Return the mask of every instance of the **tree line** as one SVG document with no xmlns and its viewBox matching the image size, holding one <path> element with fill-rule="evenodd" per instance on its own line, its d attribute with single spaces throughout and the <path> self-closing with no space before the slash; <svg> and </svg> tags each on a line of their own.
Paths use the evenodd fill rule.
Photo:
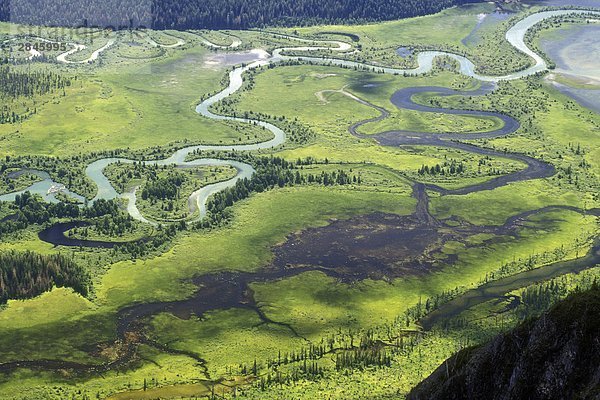
<svg viewBox="0 0 600 400">
<path fill-rule="evenodd" d="M 352 175 L 341 169 L 329 172 L 323 171 L 319 174 L 301 174 L 297 167 L 303 163 L 311 163 L 315 160 L 291 162 L 279 157 L 261 157 L 252 161 L 256 171 L 250 179 L 241 179 L 236 182 L 235 186 L 228 188 L 213 195 L 207 203 L 208 217 L 201 222 L 201 226 L 208 226 L 215 225 L 227 218 L 226 209 L 237 201 L 247 198 L 254 192 L 258 193 L 278 187 L 282 187 L 313 183 L 320 184 L 326 186 L 356 184 L 362 183 L 360 176 Z"/>
<path fill-rule="evenodd" d="M 379 366 L 377 367 L 385 366 L 389 367 L 391 364 L 391 355 L 386 350 L 386 349 L 380 346 L 375 346 L 371 347 L 362 347 L 337 353 L 335 362 L 336 366 L 336 370 L 351 369 L 363 369 L 370 366 Z"/>
<path fill-rule="evenodd" d="M 155 2 L 154 27 L 160 29 L 191 29 L 195 28 L 216 29 L 241 29 L 274 25 L 287 26 L 310 25 L 326 23 L 351 23 L 397 19 L 434 13 L 451 6 L 467 3 L 466 0 L 293 0 L 265 0 L 261 1 L 243 0 L 165 0 Z"/>
<path fill-rule="evenodd" d="M 587 274 L 583 274 L 574 279 L 567 276 L 556 278 L 546 282 L 542 282 L 522 289 L 520 293 L 520 303 L 515 311 L 519 318 L 523 320 L 542 313 L 571 293 L 592 289 L 597 289 L 599 284 L 597 271 L 591 270 Z"/>
<path fill-rule="evenodd" d="M 59 74 L 48 71 L 36 71 L 26 70 L 28 71 L 17 70 L 7 65 L 4 65 L 0 67 L 0 95 L 4 98 L 32 97 L 36 95 L 42 95 L 58 89 L 63 89 L 71 85 L 71 80 Z"/>
<path fill-rule="evenodd" d="M 70 287 L 83 296 L 87 296 L 90 283 L 90 278 L 86 271 L 78 265 L 71 259 L 60 254 L 44 255 L 29 251 L 23 252 L 9 251 L 0 253 L 0 305 L 11 299 L 24 299 L 31 298 L 50 290 L 55 286 L 60 287 Z"/>
<path fill-rule="evenodd" d="M 143 2 L 125 2 L 114 0 L 107 0 L 90 2 L 82 0 L 45 0 L 12 2 L 11 7 L 6 7 L 10 0 L 0 0 L 0 17 L 6 20 L 34 25 L 65 26 L 97 26 L 121 29 L 144 27 L 158 29 L 243 29 L 276 25 L 281 26 L 292 26 L 330 23 L 361 23 L 371 21 L 391 20 L 435 13 L 449 7 L 473 1 L 466 0 L 264 0 L 158 0 Z"/>
</svg>

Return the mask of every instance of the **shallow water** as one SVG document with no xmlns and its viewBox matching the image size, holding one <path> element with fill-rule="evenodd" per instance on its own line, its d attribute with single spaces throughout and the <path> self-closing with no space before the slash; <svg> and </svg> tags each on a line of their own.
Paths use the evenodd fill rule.
<svg viewBox="0 0 600 400">
<path fill-rule="evenodd" d="M 438 309 L 426 315 L 419 323 L 424 329 L 428 330 L 441 321 L 458 315 L 464 311 L 482 303 L 495 299 L 500 299 L 510 292 L 525 287 L 534 283 L 547 280 L 570 273 L 578 273 L 600 263 L 600 241 L 598 238 L 588 253 L 583 257 L 571 260 L 558 262 L 531 270 L 526 271 L 487 283 L 475 289 L 470 290 L 458 297 L 444 304 Z"/>
<path fill-rule="evenodd" d="M 255 49 L 255 50 L 233 53 L 219 53 L 207 55 L 204 62 L 206 66 L 216 66 L 220 67 L 225 66 L 230 66 L 253 62 L 269 58 L 269 54 L 263 50 Z"/>
<path fill-rule="evenodd" d="M 397 55 L 398 55 L 403 58 L 406 58 L 412 55 L 413 54 L 413 50 L 407 47 L 401 47 L 396 50 Z"/>
<path fill-rule="evenodd" d="M 101 248 L 112 248 L 123 243 L 89 240 L 82 240 L 66 236 L 65 232 L 74 228 L 88 226 L 88 223 L 80 221 L 73 221 L 75 222 L 57 223 L 39 232 L 38 236 L 40 240 L 50 243 L 56 246 L 65 246 Z"/>
<path fill-rule="evenodd" d="M 20 195 L 27 191 L 33 194 L 40 195 L 46 202 L 57 203 L 60 201 L 55 197 L 55 193 L 50 190 L 58 184 L 49 178 L 47 178 L 33 184 L 24 190 L 16 192 L 0 195 L 0 201 L 14 201 L 17 195 Z M 84 197 L 65 189 L 60 191 L 68 196 L 76 199 L 81 203 L 85 204 L 86 200 Z"/>
<path fill-rule="evenodd" d="M 577 102 L 578 104 L 596 112 L 600 114 L 600 89 L 587 89 L 575 88 L 557 83 L 553 81 L 553 86 L 562 93 L 567 95 Z"/>
<path fill-rule="evenodd" d="M 600 23 L 592 23 L 583 25 L 565 28 L 551 34 L 542 36 L 540 43 L 542 49 L 556 64 L 556 72 L 560 72 L 598 80 L 600 83 Z"/>
<path fill-rule="evenodd" d="M 540 41 L 541 48 L 556 65 L 555 73 L 564 75 L 568 77 L 577 77 L 578 82 L 589 84 L 589 88 L 577 88 L 554 82 L 553 86 L 563 93 L 569 96 L 583 106 L 600 113 L 600 39 L 600 23 L 592 23 L 561 29 L 548 35 L 544 35 Z"/>
<path fill-rule="evenodd" d="M 471 32 L 464 38 L 460 41 L 466 46 L 474 46 L 478 44 L 481 38 L 480 39 L 479 31 L 484 27 L 495 25 L 509 18 L 513 14 L 509 12 L 495 11 L 488 14 L 479 14 L 477 17 L 477 23 Z"/>
</svg>

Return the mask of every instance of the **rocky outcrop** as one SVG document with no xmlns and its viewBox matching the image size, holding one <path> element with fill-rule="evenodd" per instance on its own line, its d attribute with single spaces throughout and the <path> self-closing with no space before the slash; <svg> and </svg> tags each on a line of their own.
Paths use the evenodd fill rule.
<svg viewBox="0 0 600 400">
<path fill-rule="evenodd" d="M 590 291 L 573 294 L 537 319 L 525 322 L 506 334 L 500 335 L 487 344 L 463 350 L 444 362 L 427 378 L 411 391 L 407 398 L 413 400 L 439 400 L 480 399 L 491 400 L 542 399 L 546 400 L 587 399 L 600 399 L 600 289 L 595 285 Z"/>
</svg>

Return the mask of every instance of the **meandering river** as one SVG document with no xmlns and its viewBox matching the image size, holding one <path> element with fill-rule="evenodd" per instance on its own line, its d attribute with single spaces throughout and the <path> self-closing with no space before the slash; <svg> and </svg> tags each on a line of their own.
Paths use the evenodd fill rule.
<svg viewBox="0 0 600 400">
<path fill-rule="evenodd" d="M 253 124 L 264 127 L 273 134 L 273 138 L 262 143 L 239 145 L 203 145 L 187 147 L 179 150 L 167 159 L 146 162 L 152 164 L 185 166 L 208 165 L 214 166 L 227 164 L 233 165 L 239 173 L 232 179 L 203 187 L 191 195 L 189 203 L 199 211 L 197 216 L 187 222 L 197 221 L 206 215 L 206 202 L 211 195 L 228 187 L 232 187 L 240 179 L 251 177 L 254 172 L 252 166 L 238 162 L 210 159 L 199 159 L 192 161 L 186 161 L 188 154 L 197 151 L 250 151 L 273 148 L 282 145 L 286 139 L 286 133 L 275 125 L 268 122 L 216 114 L 210 111 L 211 106 L 239 91 L 243 84 L 243 74 L 252 69 L 285 61 L 304 61 L 348 67 L 368 68 L 377 72 L 392 74 L 421 74 L 431 71 L 435 57 L 443 55 L 450 56 L 459 62 L 461 73 L 485 82 L 493 82 L 516 79 L 546 70 L 547 66 L 543 58 L 527 47 L 524 41 L 525 33 L 534 25 L 545 19 L 575 13 L 587 13 L 600 16 L 600 12 L 593 12 L 578 10 L 555 10 L 536 13 L 524 18 L 506 32 L 506 38 L 509 43 L 533 59 L 533 65 L 526 69 L 503 76 L 483 76 L 476 73 L 474 64 L 465 57 L 450 53 L 435 51 L 420 52 L 418 56 L 418 67 L 414 69 L 401 69 L 371 66 L 366 64 L 332 58 L 323 58 L 303 56 L 289 56 L 285 53 L 303 51 L 307 52 L 326 49 L 332 49 L 341 53 L 350 51 L 353 47 L 346 42 L 328 40 L 322 41 L 279 35 L 288 39 L 306 43 L 310 46 L 280 48 L 273 51 L 272 56 L 234 69 L 229 74 L 229 85 L 221 91 L 205 100 L 196 107 L 196 112 L 207 118 Z M 104 168 L 110 164 L 118 162 L 129 163 L 134 161 L 122 158 L 106 158 L 94 162 L 86 168 L 86 175 L 96 184 L 98 191 L 95 199 L 113 199 L 119 197 L 128 199 L 128 211 L 132 217 L 143 222 L 156 225 L 158 221 L 151 221 L 140 213 L 135 204 L 135 191 L 119 194 L 103 173 Z M 468 151 L 498 155 L 489 150 L 477 150 L 477 147 L 458 143 L 424 134 L 412 138 L 408 144 L 430 145 L 434 139 L 437 145 L 461 148 Z M 47 179 L 43 183 L 38 183 L 20 192 L 0 196 L 0 200 L 11 200 L 17 194 L 29 190 L 41 194 L 55 183 Z M 500 114 L 494 114 L 505 121 L 505 126 L 492 135 L 496 137 L 514 132 L 516 121 Z M 394 142 L 390 137 L 390 133 L 382 133 L 378 139 L 382 145 L 399 145 L 397 134 Z M 489 132 L 455 137 L 450 134 L 444 138 L 466 140 L 490 136 Z M 444 112 L 477 115 L 487 114 L 482 112 L 443 110 Z M 399 106 L 419 107 L 411 102 L 405 102 Z M 531 166 L 535 161 L 530 158 L 521 158 Z M 483 91 L 467 93 L 473 95 L 486 94 Z M 436 88 L 437 93 L 444 94 L 444 89 Z M 486 90 L 493 90 L 493 86 L 485 86 Z M 403 139 L 407 142 L 410 135 L 406 134 Z M 503 182 L 497 180 L 495 188 Z"/>
</svg>

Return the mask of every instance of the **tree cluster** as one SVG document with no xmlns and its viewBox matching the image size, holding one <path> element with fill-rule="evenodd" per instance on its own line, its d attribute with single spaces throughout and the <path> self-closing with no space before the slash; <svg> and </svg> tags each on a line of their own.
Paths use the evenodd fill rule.
<svg viewBox="0 0 600 400">
<path fill-rule="evenodd" d="M 35 95 L 42 95 L 55 90 L 67 88 L 71 83 L 70 79 L 66 78 L 62 75 L 47 71 L 25 71 L 17 70 L 7 65 L 0 66 L 0 94 L 3 98 L 32 97 Z"/>
<path fill-rule="evenodd" d="M 7 65 L 0 65 L 0 97 L 3 102 L 2 108 L 0 110 L 0 124 L 20 122 L 30 114 L 34 114 L 37 110 L 28 108 L 24 110 L 9 107 L 12 100 L 24 97 L 29 99 L 58 90 L 62 90 L 71 85 L 70 79 L 66 78 L 59 74 L 47 71 L 25 71 L 17 70 Z"/>
<path fill-rule="evenodd" d="M 178 222 L 180 223 L 163 226 L 159 226 L 157 232 L 153 235 L 144 239 L 125 243 L 118 246 L 117 249 L 123 253 L 128 254 L 133 259 L 145 256 L 162 247 L 167 243 L 168 243 L 176 236 L 178 232 L 186 229 L 186 225 L 184 221 Z"/>
<path fill-rule="evenodd" d="M 15 211 L 13 215 L 0 221 L 0 237 L 5 234 L 24 229 L 33 224 L 42 224 L 49 221 L 52 218 L 77 218 L 80 214 L 80 210 L 78 206 L 61 202 L 57 203 L 47 203 L 43 201 L 37 196 L 35 196 L 28 192 L 26 192 L 21 195 L 17 195 L 14 202 L 11 206 Z"/>
<path fill-rule="evenodd" d="M 133 217 L 121 211 L 117 202 L 112 200 L 97 199 L 93 204 L 82 211 L 82 216 L 94 220 L 93 226 L 98 233 L 109 236 L 121 236 L 127 232 L 131 232 L 135 229 Z"/>
<path fill-rule="evenodd" d="M 320 184 L 325 186 L 340 185 L 345 185 L 353 183 L 360 183 L 360 178 L 355 175 L 349 175 L 346 171 L 342 170 L 327 172 L 323 171 L 319 174 L 301 174 L 298 168 L 298 163 L 290 162 L 278 157 L 263 157 L 255 160 L 255 174 L 249 179 L 239 179 L 234 186 L 217 193 L 207 203 L 210 220 L 203 223 L 210 225 L 218 223 L 227 216 L 223 212 L 237 201 L 247 198 L 253 192 L 261 192 L 275 188 L 312 183 Z"/>
<path fill-rule="evenodd" d="M 177 198 L 179 195 L 179 187 L 183 184 L 185 177 L 181 174 L 170 172 L 166 177 L 162 178 L 150 177 L 147 183 L 144 187 L 141 194 L 142 199 L 158 200 L 173 199 Z"/>
<path fill-rule="evenodd" d="M 130 216 L 124 214 L 119 208 L 118 203 L 112 200 L 105 200 L 101 199 L 96 201 L 88 207 L 81 209 L 78 205 L 61 202 L 55 203 L 49 203 L 42 200 L 41 197 L 34 195 L 29 192 L 24 193 L 16 196 L 14 202 L 10 207 L 14 210 L 14 214 L 0 221 L 0 237 L 4 234 L 15 232 L 34 224 L 44 224 L 52 219 L 65 218 L 73 219 L 82 218 L 93 219 L 98 232 L 106 234 L 117 234 L 124 231 L 133 229 L 133 222 Z"/>
<path fill-rule="evenodd" d="M 421 175 L 455 175 L 462 174 L 465 169 L 463 162 L 457 163 L 454 161 L 448 162 L 444 162 L 441 166 L 439 163 L 434 166 L 430 166 L 424 165 L 417 171 Z"/>
<path fill-rule="evenodd" d="M 368 347 L 364 348 L 361 348 L 340 352 L 336 354 L 336 370 L 349 369 L 363 369 L 370 366 L 385 366 L 389 367 L 391 364 L 391 357 L 385 349 L 381 347 Z"/>
<path fill-rule="evenodd" d="M 85 297 L 88 293 L 88 288 L 90 284 L 90 278 L 86 271 L 75 263 L 72 259 L 65 257 L 61 254 L 45 255 L 38 254 L 30 251 L 24 252 L 9 251 L 4 253 L 0 253 L 0 305 L 10 299 L 25 299 L 33 297 L 50 290 L 55 286 L 60 287 L 70 287 Z"/>
<path fill-rule="evenodd" d="M 516 313 L 520 319 L 524 319 L 539 315 L 547 310 L 552 306 L 566 297 L 571 293 L 597 288 L 599 283 L 598 278 L 597 271 L 590 270 L 574 278 L 567 276 L 559 277 L 546 282 L 542 282 L 522 289 L 520 293 L 520 303 L 516 310 Z"/>
</svg>

